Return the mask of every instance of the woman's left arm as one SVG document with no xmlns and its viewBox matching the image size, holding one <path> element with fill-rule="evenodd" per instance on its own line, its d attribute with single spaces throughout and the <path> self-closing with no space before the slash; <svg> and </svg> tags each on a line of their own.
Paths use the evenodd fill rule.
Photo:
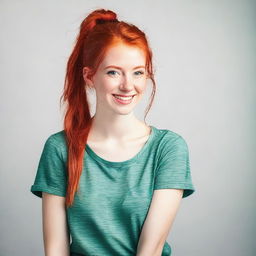
<svg viewBox="0 0 256 256">
<path fill-rule="evenodd" d="M 154 191 L 150 207 L 145 221 L 141 232 L 137 248 L 137 252 L 136 256 L 161 256 L 164 244 L 168 235 L 178 210 L 182 197 L 183 193 L 183 189 L 158 189 Z"/>
</svg>

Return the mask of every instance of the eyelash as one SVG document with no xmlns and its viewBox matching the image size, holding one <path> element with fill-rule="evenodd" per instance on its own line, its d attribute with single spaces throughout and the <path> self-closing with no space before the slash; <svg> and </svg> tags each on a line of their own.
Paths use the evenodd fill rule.
<svg viewBox="0 0 256 256">
<path fill-rule="evenodd" d="M 118 72 L 114 70 L 111 70 L 106 73 L 109 74 L 111 73 L 109 72 Z M 143 75 L 145 73 L 142 71 L 137 71 L 135 72 L 140 72 L 140 75 Z"/>
</svg>

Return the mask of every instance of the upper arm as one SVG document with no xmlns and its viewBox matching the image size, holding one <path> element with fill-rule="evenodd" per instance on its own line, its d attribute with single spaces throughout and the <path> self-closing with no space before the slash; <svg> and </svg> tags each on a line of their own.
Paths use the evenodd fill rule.
<svg viewBox="0 0 256 256">
<path fill-rule="evenodd" d="M 164 244 L 178 210 L 182 197 L 183 193 L 183 189 L 159 189 L 154 191 L 150 207 L 145 221 L 142 230 L 138 244 L 137 251 L 137 255 L 142 256 L 146 255 L 159 256 L 161 255 Z"/>
<path fill-rule="evenodd" d="M 173 136 L 173 132 L 168 132 L 164 138 L 159 148 L 159 154 L 157 157 L 157 163 L 154 180 L 153 195 L 150 207 L 140 235 L 138 246 L 138 256 L 150 255 L 155 256 L 160 256 L 163 249 L 164 244 L 176 215 L 181 199 L 190 195 L 195 191 L 192 181 L 190 170 L 189 152 L 187 142 L 180 136 Z"/>
<path fill-rule="evenodd" d="M 64 147 L 64 140 L 60 137 L 51 135 L 46 141 L 43 148 L 39 162 L 35 179 L 33 184 L 30 189 L 33 194 L 41 198 L 42 198 L 42 207 L 43 233 L 45 253 L 46 256 L 68 256 L 70 244 L 69 242 L 70 238 L 66 213 L 65 198 L 66 194 L 67 178 L 66 157 Z"/>
<path fill-rule="evenodd" d="M 187 144 L 183 137 L 179 136 L 174 138 L 170 135 L 165 137 L 165 142 L 161 149 L 158 159 L 158 163 L 156 169 L 154 184 L 154 190 L 161 189 L 183 189 L 183 198 L 187 197 L 193 193 L 194 193 L 195 189 L 193 184 L 192 179 L 190 168 L 190 161 L 188 145 Z"/>
<path fill-rule="evenodd" d="M 58 141 L 54 136 L 50 136 L 46 141 L 43 148 L 39 162 L 36 175 L 34 180 L 34 184 L 31 187 L 31 192 L 38 197 L 42 197 L 42 192 L 47 192 L 47 193 L 65 197 L 66 195 L 67 180 L 67 176 L 66 155 L 64 157 L 63 146 L 63 142 L 59 139 Z"/>
<path fill-rule="evenodd" d="M 50 256 L 54 255 L 59 256 L 69 256 L 70 237 L 67 222 L 65 206 L 65 197 L 55 195 L 44 192 L 42 192 L 42 206 L 43 228 L 43 232 L 45 255 Z"/>
</svg>

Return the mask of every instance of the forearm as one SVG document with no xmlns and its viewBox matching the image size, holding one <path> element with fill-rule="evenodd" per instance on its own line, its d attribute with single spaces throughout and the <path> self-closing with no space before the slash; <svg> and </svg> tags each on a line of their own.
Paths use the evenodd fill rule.
<svg viewBox="0 0 256 256">
<path fill-rule="evenodd" d="M 160 240 L 158 243 L 154 244 L 152 242 L 141 239 L 140 241 L 139 239 L 139 243 L 138 243 L 136 256 L 161 256 L 165 241 Z"/>
<path fill-rule="evenodd" d="M 45 256 L 70 256 L 70 241 L 68 235 L 64 240 L 60 241 L 46 240 L 45 238 L 44 242 L 44 246 Z"/>
<path fill-rule="evenodd" d="M 70 256 L 69 246 L 65 246 L 64 248 L 60 248 L 55 246 L 56 247 L 49 247 L 45 249 L 45 256 Z"/>
<path fill-rule="evenodd" d="M 148 250 L 142 250 L 144 251 L 137 252 L 136 256 L 161 256 L 162 254 L 162 248 L 163 250 L 162 246 L 160 249 L 160 247 L 155 250 L 150 250 L 146 249 Z"/>
</svg>

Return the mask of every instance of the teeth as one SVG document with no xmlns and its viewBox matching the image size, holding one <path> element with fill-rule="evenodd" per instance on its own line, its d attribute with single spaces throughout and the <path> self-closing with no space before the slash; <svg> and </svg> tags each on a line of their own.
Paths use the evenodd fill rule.
<svg viewBox="0 0 256 256">
<path fill-rule="evenodd" d="M 129 97 L 123 97 L 115 95 L 113 96 L 115 97 L 122 100 L 128 100 L 132 99 L 133 96 Z"/>
</svg>

